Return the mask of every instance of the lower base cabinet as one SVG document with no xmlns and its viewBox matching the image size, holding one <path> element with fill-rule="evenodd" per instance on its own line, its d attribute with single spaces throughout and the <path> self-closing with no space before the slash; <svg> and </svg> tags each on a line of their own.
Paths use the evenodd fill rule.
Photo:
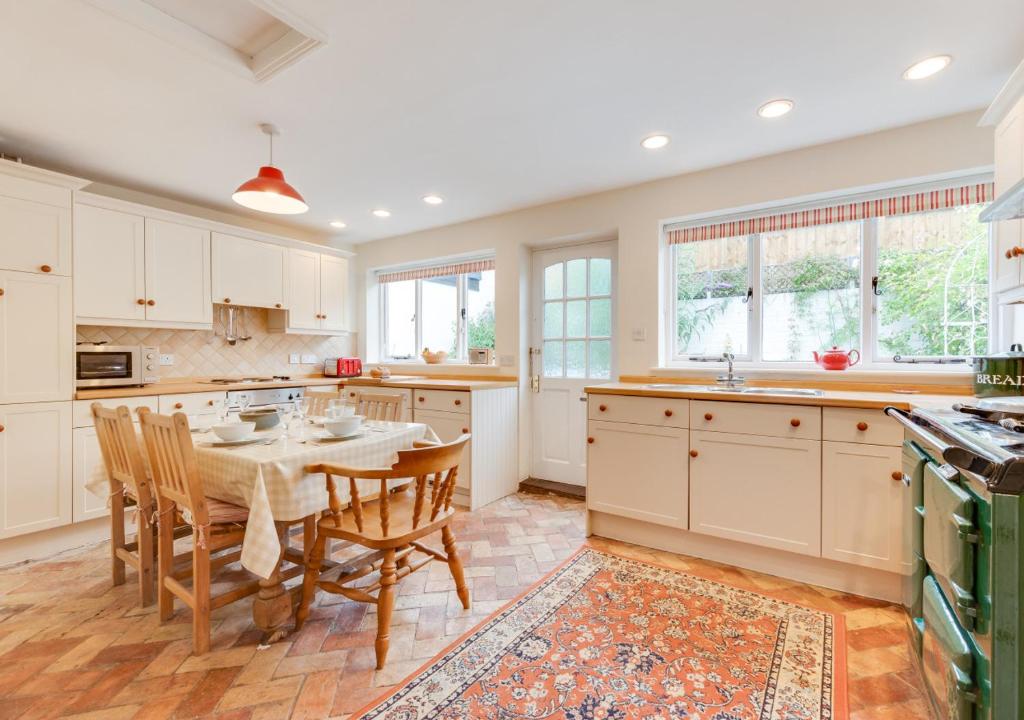
<svg viewBox="0 0 1024 720">
<path fill-rule="evenodd" d="M 86 484 L 98 466 L 104 464 L 95 427 L 82 427 L 73 429 L 73 498 L 72 517 L 74 522 L 79 522 L 109 515 L 108 503 L 88 490 Z"/>
<path fill-rule="evenodd" d="M 688 474 L 687 470 L 688 430 L 684 428 L 664 427 L 617 422 L 590 421 L 589 427 L 587 466 L 588 470 L 587 504 L 589 509 L 681 529 L 688 528 Z"/>
<path fill-rule="evenodd" d="M 906 519 L 911 516 L 911 491 L 902 481 L 902 448 L 898 447 L 825 441 L 822 450 L 822 557 L 892 572 L 905 572 L 910 560 L 910 537 L 906 530 Z"/>
<path fill-rule="evenodd" d="M 0 405 L 0 539 L 11 537 L 69 524 L 72 517 L 71 487 L 72 483 L 72 402 L 61 402 Z"/>
<path fill-rule="evenodd" d="M 448 443 L 457 439 L 463 434 L 470 433 L 470 416 L 466 414 L 450 412 L 422 410 L 417 409 L 414 413 L 415 422 L 424 423 L 430 427 L 442 443 Z M 472 485 L 472 439 L 463 453 L 456 480 L 456 487 L 468 493 Z"/>
<path fill-rule="evenodd" d="M 759 436 L 693 430 L 690 434 L 690 530 L 732 540 L 819 557 L 821 548 L 821 441 L 793 438 Z"/>
</svg>

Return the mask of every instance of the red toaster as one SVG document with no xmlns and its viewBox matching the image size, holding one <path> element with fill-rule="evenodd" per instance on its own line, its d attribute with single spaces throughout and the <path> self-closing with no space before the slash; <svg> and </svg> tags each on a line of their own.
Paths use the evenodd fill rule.
<svg viewBox="0 0 1024 720">
<path fill-rule="evenodd" d="M 356 377 L 362 375 L 362 363 L 360 358 L 328 358 L 325 360 L 324 375 L 328 377 Z"/>
</svg>

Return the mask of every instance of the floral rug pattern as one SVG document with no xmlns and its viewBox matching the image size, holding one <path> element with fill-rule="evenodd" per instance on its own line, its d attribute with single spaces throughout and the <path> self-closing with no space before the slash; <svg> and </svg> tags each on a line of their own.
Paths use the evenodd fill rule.
<svg viewBox="0 0 1024 720">
<path fill-rule="evenodd" d="M 646 720 L 683 718 L 717 720 L 842 720 L 846 719 L 843 662 L 837 662 L 837 619 L 832 614 L 803 607 L 672 570 L 585 548 L 541 583 L 456 643 L 392 694 L 359 716 L 365 720 L 454 720 L 488 718 L 507 720 Z"/>
</svg>

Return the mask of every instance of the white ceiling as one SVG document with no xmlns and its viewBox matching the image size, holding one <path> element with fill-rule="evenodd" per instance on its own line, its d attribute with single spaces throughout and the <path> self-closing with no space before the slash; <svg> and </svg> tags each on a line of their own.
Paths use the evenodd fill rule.
<svg viewBox="0 0 1024 720">
<path fill-rule="evenodd" d="M 229 194 L 266 160 L 265 140 L 255 125 L 269 120 L 281 127 L 274 158 L 313 209 L 287 221 L 328 233 L 327 221 L 339 217 L 350 225 L 338 238 L 348 243 L 383 237 L 983 107 L 1008 77 L 1024 49 L 1024 4 L 1018 0 L 860 0 L 851 4 L 805 0 L 686 2 L 679 0 L 526 0 L 499 3 L 476 0 L 281 0 L 327 33 L 328 44 L 262 85 L 236 75 L 105 13 L 84 0 L 0 0 L 0 149 L 48 167 L 222 209 L 234 209 Z M 915 60 L 941 53 L 954 55 L 953 65 L 938 76 L 915 84 L 901 80 L 900 73 Z M 759 120 L 754 110 L 776 96 L 795 99 L 796 111 L 779 121 Z M 654 154 L 638 147 L 643 136 L 658 131 L 672 134 L 672 145 Z M 430 208 L 419 199 L 429 191 L 445 196 L 446 204 Z M 385 221 L 369 215 L 373 207 L 388 207 L 394 215 Z"/>
</svg>

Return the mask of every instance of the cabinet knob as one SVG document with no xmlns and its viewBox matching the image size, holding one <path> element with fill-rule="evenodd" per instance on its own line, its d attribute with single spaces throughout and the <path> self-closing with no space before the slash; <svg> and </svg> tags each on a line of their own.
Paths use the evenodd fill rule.
<svg viewBox="0 0 1024 720">
<path fill-rule="evenodd" d="M 863 432 L 867 430 L 869 426 L 866 422 L 861 421 L 857 423 L 857 430 Z"/>
<path fill-rule="evenodd" d="M 900 471 L 896 471 L 892 472 L 891 477 L 894 481 L 902 481 L 903 479 L 903 473 Z"/>
<path fill-rule="evenodd" d="M 40 271 L 44 273 L 50 273 L 52 270 L 51 266 L 45 264 L 40 267 Z"/>
<path fill-rule="evenodd" d="M 587 440 L 588 444 L 593 444 L 594 442 L 594 438 L 592 437 L 588 437 Z"/>
<path fill-rule="evenodd" d="M 183 404 L 180 402 L 174 404 L 174 408 L 177 409 L 181 409 L 183 408 Z"/>
<path fill-rule="evenodd" d="M 1014 246 L 1009 252 L 1009 257 L 1017 257 L 1024 254 L 1024 248 L 1018 246 Z"/>
<path fill-rule="evenodd" d="M 461 427 L 461 432 L 464 434 L 468 434 L 469 432 L 469 428 L 463 427 L 462 429 Z"/>
<path fill-rule="evenodd" d="M 425 398 L 421 396 L 417 398 L 418 400 L 418 402 L 425 402 Z"/>
<path fill-rule="evenodd" d="M 696 449 L 691 449 L 689 452 L 690 457 L 694 458 L 698 457 L 699 453 Z"/>
<path fill-rule="evenodd" d="M 149 301 L 148 299 L 146 304 L 149 306 L 155 306 L 156 302 L 154 300 L 150 299 Z"/>
<path fill-rule="evenodd" d="M 703 418 L 707 421 L 711 421 L 713 418 L 713 414 L 711 413 L 705 413 Z"/>
<path fill-rule="evenodd" d="M 601 404 L 598 409 L 599 409 L 600 412 L 604 412 L 607 410 L 607 406 L 603 404 Z"/>
<path fill-rule="evenodd" d="M 231 299 L 228 297 L 224 298 L 224 304 L 229 304 L 231 303 Z"/>
<path fill-rule="evenodd" d="M 208 401 L 208 406 L 214 406 L 215 403 L 212 399 Z"/>
<path fill-rule="evenodd" d="M 355 397 L 356 393 L 354 392 L 349 392 L 349 396 L 351 397 Z M 422 397 L 421 400 L 422 402 Z"/>
<path fill-rule="evenodd" d="M 454 401 L 454 405 L 459 406 L 461 405 L 461 399 L 455 399 Z"/>
<path fill-rule="evenodd" d="M 324 315 L 321 315 L 321 319 L 327 319 L 328 316 L 326 314 L 322 314 Z"/>
<path fill-rule="evenodd" d="M 0 432 L 3 432 L 5 429 L 4 425 L 0 424 Z"/>
<path fill-rule="evenodd" d="M 4 291 L 1 287 L 0 289 L 0 296 L 2 296 L 4 295 Z"/>
<path fill-rule="evenodd" d="M 141 306 L 143 306 L 146 304 L 146 300 L 142 298 L 136 299 L 136 303 Z"/>
<path fill-rule="evenodd" d="M 790 425 L 795 428 L 800 426 L 801 422 L 798 418 L 792 418 L 790 421 Z"/>
<path fill-rule="evenodd" d="M 276 303 L 274 307 L 279 309 L 282 308 L 282 304 L 280 303 Z"/>
<path fill-rule="evenodd" d="M 663 414 L 667 417 L 672 417 L 674 412 L 670 409 L 666 409 Z"/>
</svg>

